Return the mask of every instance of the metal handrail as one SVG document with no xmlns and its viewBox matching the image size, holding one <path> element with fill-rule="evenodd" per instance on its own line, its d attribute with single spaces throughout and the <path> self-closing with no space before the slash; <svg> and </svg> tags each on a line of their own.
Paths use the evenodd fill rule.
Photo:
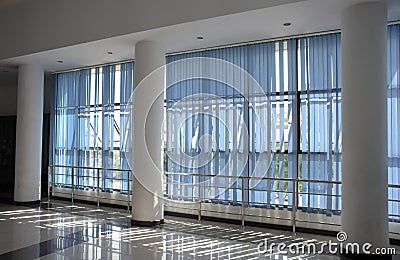
<svg viewBox="0 0 400 260">
<path fill-rule="evenodd" d="M 285 181 L 291 182 L 295 181 L 300 182 L 309 182 L 322 183 L 333 184 L 337 185 L 342 184 L 341 181 L 337 181 L 331 180 L 333 181 L 321 180 L 300 179 L 290 178 L 283 178 L 267 177 L 247 176 L 242 176 L 222 175 L 207 174 L 195 173 L 183 173 L 169 172 L 165 172 L 165 175 L 176 175 L 188 177 L 208 177 L 225 178 L 229 178 L 236 179 L 234 178 L 242 179 L 263 180 Z"/>
<path fill-rule="evenodd" d="M 244 182 L 252 180 L 263 180 L 276 181 L 293 182 L 293 190 L 288 192 L 292 194 L 292 216 L 291 214 L 292 231 L 295 236 L 296 230 L 296 222 L 298 221 L 296 217 L 297 207 L 297 199 L 300 194 L 307 194 L 303 192 L 299 192 L 298 188 L 298 184 L 302 182 L 319 183 L 329 184 L 336 185 L 340 185 L 342 181 L 338 181 L 332 180 L 333 181 L 321 180 L 298 179 L 294 178 L 281 178 L 250 176 L 240 176 L 218 175 L 210 174 L 189 173 L 165 172 L 165 175 L 174 175 L 188 177 L 200 177 L 235 179 L 242 181 L 240 187 L 235 188 L 238 190 L 241 189 L 241 207 L 240 211 L 241 219 L 241 226 L 244 230 L 245 224 L 245 187 Z M 201 188 L 208 187 L 212 186 L 201 186 L 200 178 L 198 182 L 188 186 L 198 187 L 198 198 L 197 202 L 198 206 L 198 220 L 201 221 L 202 211 L 202 192 Z M 171 184 L 171 181 L 166 183 Z M 168 191 L 166 196 L 169 196 Z M 284 190 L 279 192 L 285 192 Z M 173 185 L 177 185 L 175 184 L 172 182 Z"/>
<path fill-rule="evenodd" d="M 342 181 L 312 180 L 307 179 L 285 178 L 268 177 L 248 176 L 241 176 L 219 175 L 212 174 L 190 173 L 165 172 L 165 176 L 172 175 L 191 177 L 208 178 L 216 178 L 237 179 L 241 181 L 241 187 L 237 187 L 236 189 L 241 191 L 241 198 L 236 202 L 241 202 L 241 207 L 240 211 L 241 219 L 241 227 L 245 228 L 245 202 L 246 204 L 245 195 L 245 190 L 251 190 L 244 185 L 246 181 L 256 180 L 261 181 L 265 180 L 270 181 L 275 181 L 292 182 L 293 186 L 293 191 L 288 191 L 281 190 L 277 192 L 287 192 L 288 194 L 292 194 L 292 216 L 291 214 L 292 230 L 294 235 L 296 232 L 296 222 L 298 221 L 296 217 L 298 196 L 306 193 L 299 191 L 298 184 L 302 182 L 318 183 L 322 183 L 336 185 L 340 185 Z M 49 181 L 48 190 L 48 201 L 50 202 L 52 194 L 52 190 L 51 188 L 55 183 L 52 177 L 56 175 L 66 175 L 64 174 L 56 174 L 54 171 L 55 168 L 67 168 L 72 169 L 71 174 L 72 181 L 71 192 L 71 200 L 74 204 L 75 189 L 75 185 L 74 181 L 75 169 L 83 169 L 96 171 L 96 176 L 86 176 L 88 177 L 97 179 L 97 186 L 92 185 L 97 190 L 97 206 L 100 207 L 100 198 L 101 200 L 100 191 L 100 171 L 128 172 L 127 205 L 128 211 L 130 211 L 130 204 L 131 184 L 129 183 L 131 180 L 131 173 L 133 178 L 133 172 L 130 170 L 107 168 L 98 167 L 78 166 L 54 165 L 49 165 L 48 176 Z M 201 221 L 202 217 L 202 206 L 203 202 L 202 193 L 202 189 L 209 186 L 202 186 L 202 182 L 199 180 L 198 182 L 187 186 L 197 186 L 198 190 L 197 206 L 198 216 L 198 220 Z M 400 185 L 389 185 L 389 187 L 400 187 Z M 168 191 L 166 191 L 166 195 L 169 196 Z M 171 184 L 171 182 L 166 181 L 166 183 Z M 268 192 L 273 190 L 264 190 Z"/>
<path fill-rule="evenodd" d="M 127 170 L 114 168 L 106 168 L 98 167 L 80 166 L 75 166 L 57 165 L 49 165 L 49 167 L 62 168 L 72 168 L 83 169 L 100 170 L 114 171 L 125 172 L 131 172 L 131 170 Z"/>
<path fill-rule="evenodd" d="M 48 202 L 50 202 L 53 195 L 53 191 L 52 188 L 55 183 L 54 176 L 57 175 L 67 175 L 65 174 L 58 174 L 54 172 L 54 168 L 65 168 L 72 169 L 70 177 L 71 177 L 71 201 L 74 205 L 75 193 L 75 169 L 93 170 L 97 172 L 96 176 L 78 176 L 80 177 L 84 177 L 97 179 L 97 185 L 91 185 L 91 187 L 96 188 L 97 203 L 97 207 L 100 207 L 100 202 L 101 198 L 100 193 L 101 186 L 100 185 L 100 171 L 105 171 L 124 172 L 129 174 L 127 179 L 128 183 L 127 188 L 127 201 L 126 199 L 128 213 L 130 210 L 130 204 L 131 186 L 130 180 L 131 180 L 130 176 L 133 172 L 130 170 L 119 169 L 109 168 L 95 167 L 81 166 L 77 166 L 55 165 L 48 165 Z M 118 178 L 119 181 L 124 179 Z M 106 178 L 109 179 L 115 179 L 113 178 Z M 120 201 L 122 200 L 117 200 Z"/>
</svg>

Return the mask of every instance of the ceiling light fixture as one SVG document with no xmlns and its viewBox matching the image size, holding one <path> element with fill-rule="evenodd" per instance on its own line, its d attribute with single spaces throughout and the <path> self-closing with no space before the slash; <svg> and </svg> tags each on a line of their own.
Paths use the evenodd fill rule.
<svg viewBox="0 0 400 260">
<path fill-rule="evenodd" d="M 203 36 L 197 36 L 196 39 L 201 40 L 205 39 L 204 38 Z"/>
<path fill-rule="evenodd" d="M 285 22 L 287 23 L 283 23 L 283 26 L 287 27 L 292 25 L 292 23 L 290 22 Z"/>
</svg>

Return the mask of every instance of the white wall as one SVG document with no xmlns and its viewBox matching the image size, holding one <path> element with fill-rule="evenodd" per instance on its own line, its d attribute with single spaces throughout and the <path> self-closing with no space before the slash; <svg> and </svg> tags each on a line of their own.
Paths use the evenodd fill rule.
<svg viewBox="0 0 400 260">
<path fill-rule="evenodd" d="M 13 85 L 9 86 L 0 86 L 0 116 L 9 116 L 16 115 L 17 107 L 17 87 L 16 85 Z"/>
<path fill-rule="evenodd" d="M 44 78 L 44 105 L 43 110 L 44 108 L 44 113 L 46 114 L 50 113 L 51 98 L 52 80 L 52 75 L 50 74 L 46 74 Z"/>
<path fill-rule="evenodd" d="M 0 83 L 0 116 L 15 116 L 17 113 L 17 82 L 15 81 L 14 83 L 10 82 L 9 84 L 4 85 Z M 44 113 L 50 113 L 51 93 L 51 89 L 52 79 L 51 74 L 46 74 L 44 80 Z"/>
</svg>

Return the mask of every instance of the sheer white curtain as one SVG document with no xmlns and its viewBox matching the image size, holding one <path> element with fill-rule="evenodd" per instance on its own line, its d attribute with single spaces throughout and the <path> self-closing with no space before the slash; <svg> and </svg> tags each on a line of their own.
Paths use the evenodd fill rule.
<svg viewBox="0 0 400 260">
<path fill-rule="evenodd" d="M 301 161 L 300 178 L 304 180 L 301 184 L 301 207 L 305 210 L 311 212 L 321 212 L 329 214 L 338 213 L 341 208 L 340 193 L 340 185 L 330 183 L 330 181 L 341 181 L 341 101 L 340 62 L 340 34 L 328 34 L 330 35 L 314 36 L 300 39 L 299 53 L 300 52 L 299 80 L 301 140 L 300 139 Z M 306 180 L 316 180 L 324 182 L 310 182 Z"/>
<path fill-rule="evenodd" d="M 238 205 L 241 201 L 241 185 L 245 186 L 245 201 L 247 205 L 257 207 L 270 207 L 278 204 L 282 206 L 291 204 L 292 196 L 287 196 L 293 189 L 292 183 L 284 180 L 270 181 L 264 180 L 260 181 L 257 177 L 288 178 L 297 177 L 297 126 L 296 99 L 297 81 L 296 76 L 297 46 L 296 40 L 270 42 L 232 47 L 168 56 L 167 77 L 167 155 L 167 171 L 178 173 L 199 173 L 217 175 L 210 179 L 205 188 L 203 198 L 207 198 L 209 202 Z M 192 200 L 197 196 L 197 179 L 189 176 L 171 175 L 168 193 L 173 199 Z M 187 167 L 199 164 L 194 157 L 188 159 L 187 155 L 195 156 L 200 150 L 211 155 L 212 159 L 205 165 L 198 167 Z M 213 80 L 206 78 L 186 79 L 189 70 L 198 70 L 205 75 L 212 71 L 219 80 Z M 221 176 L 248 176 L 253 178 L 243 181 L 233 178 L 225 178 Z M 232 82 L 244 87 L 242 93 L 225 82 Z M 219 61 L 231 64 L 246 72 L 241 73 L 231 66 L 227 66 Z M 213 59 L 206 63 L 202 58 L 193 61 L 193 57 Z M 201 139 L 208 135 L 210 139 L 205 138 L 202 148 Z M 250 81 L 258 82 L 256 87 Z M 192 160 L 189 164 L 184 160 Z M 246 78 L 247 73 L 251 79 Z"/>
<path fill-rule="evenodd" d="M 88 69 L 78 70 L 70 72 L 55 74 L 53 80 L 53 95 L 51 117 L 52 122 L 51 133 L 52 138 L 51 147 L 52 154 L 50 164 L 65 166 L 77 166 L 125 169 L 130 170 L 126 157 L 123 152 L 125 144 L 131 140 L 125 140 L 125 133 L 129 125 L 130 102 L 133 91 L 133 63 L 125 63 Z M 120 172 L 105 170 L 100 172 L 102 190 L 109 192 L 117 191 L 124 192 L 128 191 L 127 172 Z M 74 186 L 80 189 L 94 189 L 97 185 L 97 171 L 90 169 L 75 169 Z M 66 187 L 72 187 L 72 168 L 56 167 L 54 179 L 57 186 Z"/>
<path fill-rule="evenodd" d="M 400 221 L 400 202 L 399 204 L 400 196 L 400 189 L 395 186 L 390 187 L 390 185 L 400 185 L 400 25 L 393 25 L 388 28 L 388 86 L 387 85 L 388 98 L 387 103 L 388 109 L 388 174 L 389 188 L 388 193 L 389 199 L 389 203 L 388 207 L 389 211 L 389 218 L 394 221 Z"/>
<path fill-rule="evenodd" d="M 239 205 L 241 197 L 241 186 L 244 185 L 246 206 L 292 208 L 293 182 L 284 179 L 300 178 L 301 196 L 299 204 L 303 209 L 311 212 L 331 214 L 340 210 L 340 185 L 332 185 L 331 181 L 340 180 L 341 130 L 340 119 L 340 34 L 328 35 L 254 44 L 168 56 L 167 63 L 172 65 L 167 68 L 167 152 L 173 159 L 167 157 L 167 171 L 178 173 L 196 173 L 235 176 L 250 176 L 250 180 L 240 181 L 217 177 L 210 181 L 202 198 L 208 198 L 210 202 Z M 197 195 L 195 178 L 188 176 L 172 175 L 168 193 L 173 199 L 194 200 Z M 200 78 L 188 80 L 182 79 L 175 83 L 174 78 L 181 77 L 194 68 L 205 74 L 209 71 L 213 71 L 223 79 L 234 78 L 239 85 L 244 84 L 245 93 L 238 93 L 230 86 L 223 82 Z M 196 155 L 200 150 L 200 140 L 203 135 L 210 135 L 214 141 L 211 146 L 207 143 L 202 147 L 204 152 L 212 154 L 212 158 L 207 165 L 196 168 L 187 167 L 185 154 Z M 256 92 L 241 75 L 217 64 L 219 59 L 237 65 L 252 77 L 262 89 L 262 94 Z M 176 62 L 195 57 L 216 59 L 206 66 L 200 58 L 195 62 Z M 212 109 L 217 118 L 208 117 L 203 114 Z M 247 155 L 245 167 L 239 171 L 239 165 Z M 201 112 L 187 120 L 187 115 L 197 110 Z M 248 136 L 248 142 L 242 142 L 244 130 Z M 203 94 L 212 94 L 218 98 L 205 98 Z M 231 131 L 227 131 L 221 123 L 223 120 Z M 258 177 L 268 177 L 273 179 L 259 181 Z M 196 100 L 188 97 L 198 93 Z M 316 183 L 308 180 L 320 180 L 324 182 Z M 193 163 L 189 165 L 196 165 L 196 159 L 192 158 Z M 227 171 L 222 170 L 227 164 Z"/>
</svg>

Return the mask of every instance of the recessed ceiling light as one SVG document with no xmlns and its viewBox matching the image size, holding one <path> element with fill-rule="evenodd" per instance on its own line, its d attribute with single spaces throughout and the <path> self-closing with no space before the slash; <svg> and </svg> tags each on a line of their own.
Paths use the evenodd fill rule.
<svg viewBox="0 0 400 260">
<path fill-rule="evenodd" d="M 108 55 L 112 55 L 114 53 L 110 51 L 107 52 Z"/>
<path fill-rule="evenodd" d="M 197 36 L 196 39 L 201 40 L 205 39 L 204 38 L 203 36 Z"/>
<path fill-rule="evenodd" d="M 56 62 L 60 63 L 63 63 L 63 60 L 59 60 Z"/>
<path fill-rule="evenodd" d="M 290 22 L 286 22 L 282 24 L 284 25 L 283 26 L 287 27 L 292 25 L 292 23 Z"/>
</svg>

